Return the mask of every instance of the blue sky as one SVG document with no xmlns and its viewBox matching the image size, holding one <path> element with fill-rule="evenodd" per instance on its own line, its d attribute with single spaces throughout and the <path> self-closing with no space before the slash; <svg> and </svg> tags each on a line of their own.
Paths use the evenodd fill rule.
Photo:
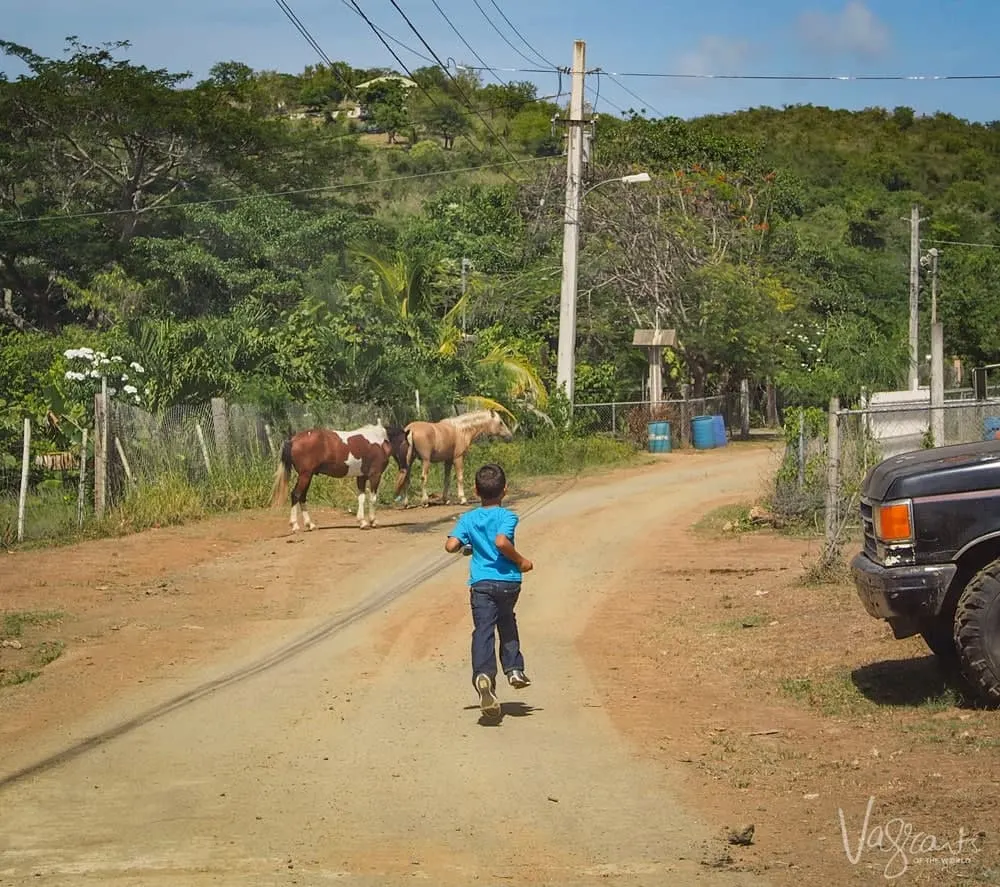
<svg viewBox="0 0 1000 887">
<path fill-rule="evenodd" d="M 550 0 L 478 0 L 484 11 L 525 57 L 535 57 L 500 16 L 498 6 L 545 60 L 569 67 L 575 38 L 587 41 L 587 69 L 601 68 L 620 77 L 588 76 L 588 87 L 601 90 L 596 110 L 611 113 L 640 104 L 620 83 L 661 114 L 688 117 L 755 106 L 809 103 L 847 108 L 907 105 L 924 114 L 943 110 L 974 121 L 1000 120 L 1000 81 L 822 82 L 716 81 L 627 76 L 638 72 L 720 74 L 1000 74 L 993 43 L 1000 28 L 1000 4 L 994 0 L 927 0 L 922 4 L 897 0 L 717 0 L 709 4 L 654 3 L 649 0 L 578 0 L 574 5 Z M 133 61 L 203 76 L 215 61 L 238 59 L 256 68 L 296 72 L 320 59 L 271 0 L 28 0 L 4 6 L 2 36 L 50 56 L 60 53 L 69 34 L 89 43 L 129 39 Z M 329 57 L 360 66 L 399 66 L 345 0 L 287 0 Z M 482 59 L 498 69 L 544 67 L 537 59 L 532 65 L 506 43 L 471 0 L 436 0 Z M 430 0 L 396 0 L 441 59 L 477 64 Z M 374 23 L 425 55 L 425 49 L 388 0 L 365 0 L 359 3 Z M 558 76 L 501 70 L 498 77 L 536 81 L 542 96 L 558 92 Z M 408 68 L 427 63 L 394 45 Z M 13 77 L 22 70 L 0 58 L 0 69 Z"/>
</svg>

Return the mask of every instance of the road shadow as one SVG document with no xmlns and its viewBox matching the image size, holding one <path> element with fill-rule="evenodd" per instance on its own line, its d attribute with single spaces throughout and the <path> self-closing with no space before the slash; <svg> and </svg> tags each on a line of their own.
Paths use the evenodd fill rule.
<svg viewBox="0 0 1000 887">
<path fill-rule="evenodd" d="M 531 716 L 536 712 L 544 710 L 522 702 L 502 702 L 500 715 L 496 717 L 481 715 L 478 721 L 479 726 L 498 727 L 506 717 L 522 718 Z M 464 706 L 465 711 L 480 710 L 478 705 Z"/>
<path fill-rule="evenodd" d="M 950 703 L 961 709 L 983 708 L 984 704 L 978 698 L 959 671 L 958 665 L 935 655 L 928 655 L 918 658 L 879 661 L 854 669 L 851 674 L 851 680 L 858 691 L 869 700 L 880 706 L 893 707 L 916 707 L 930 703 Z"/>
</svg>

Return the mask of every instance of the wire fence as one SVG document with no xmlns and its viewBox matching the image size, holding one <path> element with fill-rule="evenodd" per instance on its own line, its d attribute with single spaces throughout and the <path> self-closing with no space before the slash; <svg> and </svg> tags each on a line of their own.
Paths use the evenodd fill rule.
<svg viewBox="0 0 1000 887">
<path fill-rule="evenodd" d="M 885 459 L 919 450 L 1000 438 L 1000 397 L 976 400 L 959 396 L 946 399 L 941 406 L 931 407 L 927 399 L 855 409 L 840 409 L 835 398 L 827 411 L 797 408 L 786 411 L 785 424 L 786 452 L 775 479 L 772 501 L 774 511 L 785 519 L 812 522 L 825 533 L 827 553 L 834 554 L 850 532 L 860 527 L 860 496 L 867 473 Z"/>
<path fill-rule="evenodd" d="M 107 398 L 106 441 L 101 439 L 99 417 L 70 451 L 53 452 L 43 430 L 26 422 L 21 457 L 5 454 L 0 460 L 0 544 L 7 548 L 17 543 L 69 537 L 85 532 L 137 489 L 182 489 L 187 494 L 215 498 L 214 503 L 232 507 L 264 504 L 260 496 L 268 490 L 282 440 L 296 431 L 315 426 L 346 430 L 380 420 L 388 425 L 394 418 L 378 407 L 365 404 L 288 404 L 272 410 L 215 400 L 207 404 L 173 406 L 155 415 L 125 401 Z"/>
<path fill-rule="evenodd" d="M 728 434 L 735 434 L 742 430 L 739 394 L 696 398 L 665 400 L 654 404 L 649 401 L 639 401 L 575 404 L 573 410 L 573 428 L 579 433 L 586 434 L 605 435 L 628 441 L 639 447 L 645 447 L 648 437 L 649 422 L 666 421 L 670 424 L 671 447 L 677 449 L 692 446 L 691 419 L 706 415 L 723 415 Z"/>
</svg>

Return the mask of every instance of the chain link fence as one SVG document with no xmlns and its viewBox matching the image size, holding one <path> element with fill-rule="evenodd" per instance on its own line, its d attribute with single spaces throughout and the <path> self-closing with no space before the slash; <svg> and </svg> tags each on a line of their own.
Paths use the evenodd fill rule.
<svg viewBox="0 0 1000 887">
<path fill-rule="evenodd" d="M 0 544 L 8 548 L 17 543 L 67 538 L 84 532 L 137 490 L 155 490 L 164 496 L 189 497 L 191 514 L 204 504 L 227 508 L 264 505 L 282 440 L 299 430 L 316 426 L 349 430 L 381 419 L 387 426 L 394 418 L 384 408 L 363 404 L 287 404 L 270 410 L 216 399 L 206 404 L 173 406 L 155 415 L 125 400 L 107 399 L 107 441 L 95 440 L 100 424 L 93 426 L 70 452 L 52 452 L 40 428 L 25 426 L 25 447 L 19 455 L 5 454 L 0 459 Z"/>
<path fill-rule="evenodd" d="M 851 531 L 860 527 L 860 498 L 864 480 L 870 470 L 884 460 L 908 452 L 944 446 L 1000 438 L 1000 398 L 977 400 L 960 397 L 946 400 L 943 405 L 931 407 L 926 400 L 856 409 L 841 409 L 835 400 L 828 410 L 794 408 L 785 411 L 785 456 L 773 482 L 772 509 L 783 519 L 809 523 L 825 534 L 827 552 L 833 555 Z"/>
<path fill-rule="evenodd" d="M 664 421 L 670 422 L 671 446 L 675 449 L 691 446 L 691 419 L 706 415 L 723 415 L 728 433 L 738 433 L 740 429 L 739 395 L 731 396 L 721 395 L 712 397 L 665 400 L 655 404 L 649 401 L 640 401 L 575 404 L 573 410 L 573 428 L 577 433 L 609 436 L 628 441 L 638 447 L 645 447 L 648 439 L 648 427 L 649 422 Z"/>
</svg>

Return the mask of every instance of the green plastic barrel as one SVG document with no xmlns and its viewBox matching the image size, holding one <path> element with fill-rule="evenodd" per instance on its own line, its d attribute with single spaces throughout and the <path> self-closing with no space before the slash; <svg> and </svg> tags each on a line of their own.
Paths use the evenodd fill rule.
<svg viewBox="0 0 1000 887">
<path fill-rule="evenodd" d="M 648 422 L 648 448 L 650 453 L 666 453 L 671 451 L 671 438 L 670 423 L 666 421 Z"/>
</svg>

